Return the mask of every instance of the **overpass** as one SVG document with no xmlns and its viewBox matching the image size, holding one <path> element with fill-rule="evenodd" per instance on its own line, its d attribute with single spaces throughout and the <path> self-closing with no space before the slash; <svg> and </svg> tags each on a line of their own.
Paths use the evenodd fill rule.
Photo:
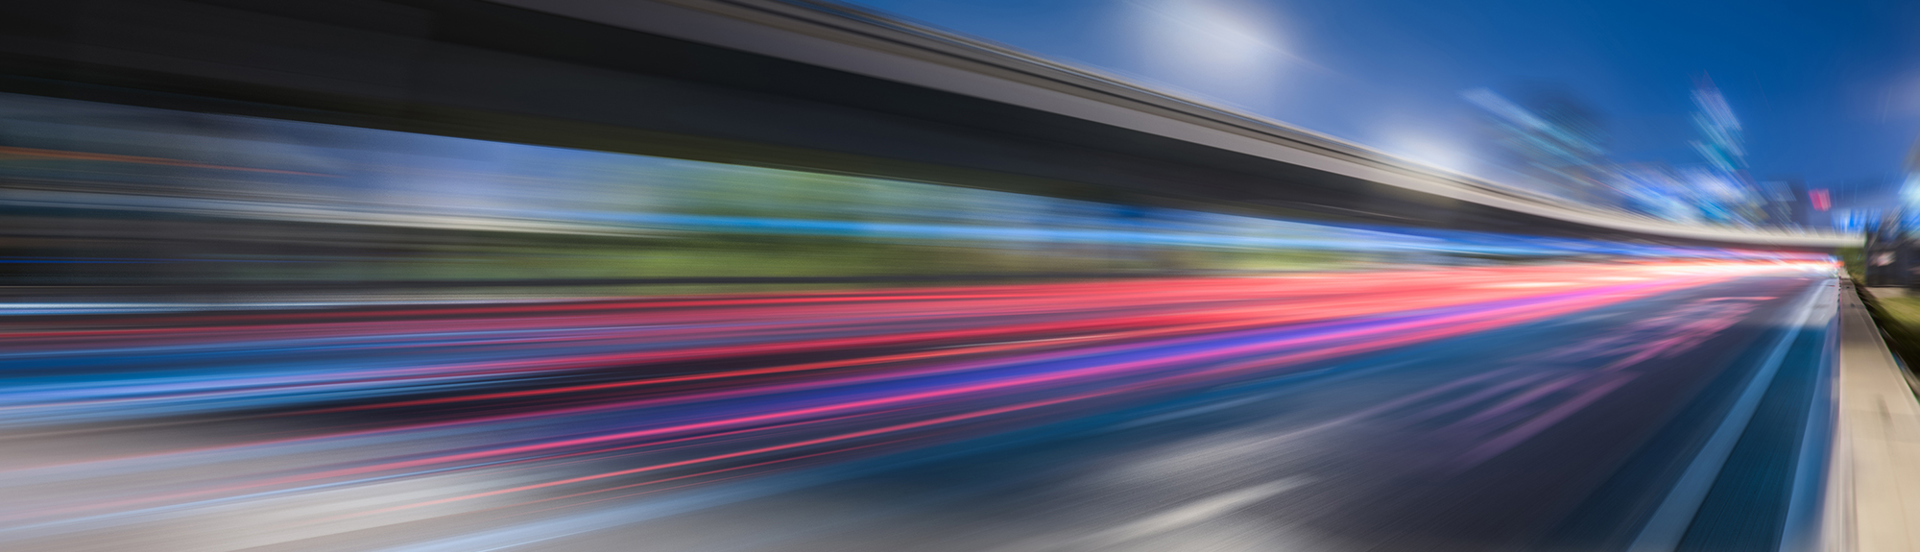
<svg viewBox="0 0 1920 552">
<path fill-rule="evenodd" d="M 1271 120 L 1144 88 L 1107 76 L 833 4 L 771 0 L 479 0 L 349 1 L 320 5 L 262 0 L 163 1 L 97 0 L 85 2 L 18 2 L 1 9 L 0 91 L 383 128 L 472 138 L 845 173 L 1129 204 L 1167 205 L 1242 214 L 1675 244 L 1820 250 L 1858 244 L 1857 235 L 1696 226 L 1575 205 L 1421 165 Z"/>
</svg>

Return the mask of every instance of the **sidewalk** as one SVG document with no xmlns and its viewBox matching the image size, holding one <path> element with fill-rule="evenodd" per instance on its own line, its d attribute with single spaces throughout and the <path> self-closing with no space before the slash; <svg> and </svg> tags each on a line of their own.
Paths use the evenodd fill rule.
<svg viewBox="0 0 1920 552">
<path fill-rule="evenodd" d="M 1839 409 L 1829 481 L 1824 549 L 1831 551 L 1887 552 L 1906 551 L 1920 552 L 1920 406 L 1904 374 L 1887 349 L 1868 312 L 1849 288 L 1842 291 L 1841 331 L 1837 364 L 1836 401 Z M 1906 289 L 1885 290 L 1905 294 Z M 1871 290 L 1879 297 L 1883 289 Z"/>
</svg>

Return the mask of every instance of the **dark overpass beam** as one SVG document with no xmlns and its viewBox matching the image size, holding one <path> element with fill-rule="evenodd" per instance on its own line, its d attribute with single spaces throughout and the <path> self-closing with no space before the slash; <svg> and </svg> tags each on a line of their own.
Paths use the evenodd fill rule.
<svg viewBox="0 0 1920 552">
<path fill-rule="evenodd" d="M 315 121 L 485 139 L 868 175 L 1125 203 L 1154 203 L 1248 214 L 1677 243 L 1823 248 L 1850 242 L 1848 237 L 1690 227 L 1558 204 L 1455 175 L 1441 174 L 1355 146 L 1263 120 L 1202 105 L 997 48 L 837 8 L 769 1 L 412 0 L 309 3 L 262 0 L 27 0 L 0 7 L 0 90 Z"/>
</svg>

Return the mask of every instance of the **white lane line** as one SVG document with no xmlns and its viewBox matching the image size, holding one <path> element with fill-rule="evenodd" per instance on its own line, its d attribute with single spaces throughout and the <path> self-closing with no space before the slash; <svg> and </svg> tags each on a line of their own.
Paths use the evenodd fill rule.
<svg viewBox="0 0 1920 552">
<path fill-rule="evenodd" d="M 1838 320 L 1829 318 L 1827 349 L 1820 358 L 1806 422 L 1801 436 L 1779 549 L 1783 551 L 1819 550 L 1822 511 L 1821 494 L 1832 466 L 1826 462 L 1832 452 L 1836 430 L 1837 398 L 1833 386 L 1836 382 L 1841 327 Z M 1833 305 L 1822 304 L 1820 308 L 1839 314 L 1839 296 L 1835 293 Z"/>
<path fill-rule="evenodd" d="M 1814 314 L 1813 305 L 1822 293 L 1830 290 L 1831 281 L 1823 280 L 1815 283 L 1796 305 L 1799 316 L 1770 352 L 1760 369 L 1748 383 L 1733 407 L 1687 468 L 1628 549 L 1632 552 L 1671 552 L 1677 547 L 1739 438 L 1746 428 L 1791 345 Z"/>
<path fill-rule="evenodd" d="M 1195 526 L 1231 513 L 1305 484 L 1305 478 L 1293 477 L 1270 482 L 1239 490 L 1222 493 L 1198 500 L 1152 515 L 1086 536 L 1083 541 L 1103 547 L 1170 532 L 1183 528 Z"/>
<path fill-rule="evenodd" d="M 1217 494 L 1195 500 L 1104 529 L 1080 535 L 1041 537 L 997 549 L 1006 552 L 1035 552 L 1066 549 L 1077 550 L 1103 550 L 1141 539 L 1158 536 L 1210 522 L 1308 483 L 1309 478 L 1294 476 Z"/>
</svg>

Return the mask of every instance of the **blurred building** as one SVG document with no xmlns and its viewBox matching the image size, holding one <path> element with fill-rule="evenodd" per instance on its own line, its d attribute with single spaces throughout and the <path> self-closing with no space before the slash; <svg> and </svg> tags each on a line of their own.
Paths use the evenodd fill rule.
<svg viewBox="0 0 1920 552">
<path fill-rule="evenodd" d="M 1806 195 L 1808 207 L 1805 211 L 1805 217 L 1796 220 L 1806 227 L 1819 228 L 1830 228 L 1834 225 L 1833 214 L 1833 198 L 1831 189 L 1824 188 L 1808 188 Z"/>
<path fill-rule="evenodd" d="M 1468 91 L 1462 95 L 1485 112 L 1492 139 L 1503 153 L 1495 164 L 1516 173 L 1526 185 L 1547 194 L 1592 206 L 1634 212 L 1666 220 L 1736 226 L 1799 226 L 1810 224 L 1811 191 L 1797 179 L 1760 183 L 1749 175 L 1742 125 L 1723 95 L 1710 81 L 1702 78 L 1691 94 L 1695 108 L 1692 118 L 1699 136 L 1689 142 L 1704 163 L 1675 166 L 1660 162 L 1624 164 L 1611 159 L 1601 115 L 1568 91 L 1549 89 L 1530 91 L 1517 102 L 1486 88 Z"/>
<path fill-rule="evenodd" d="M 1878 219 L 1868 223 L 1864 230 L 1865 237 L 1864 256 L 1866 261 L 1865 282 L 1867 286 L 1890 286 L 1911 287 L 1916 281 L 1915 268 L 1920 266 L 1920 252 L 1916 252 L 1915 241 L 1905 222 L 1902 210 L 1889 210 Z"/>
<path fill-rule="evenodd" d="M 1900 187 L 1898 197 L 1892 207 L 1881 210 L 1879 217 L 1867 221 L 1863 229 L 1865 236 L 1866 284 L 1870 286 L 1911 286 L 1920 281 L 1920 245 L 1915 238 L 1913 214 L 1920 210 L 1912 208 L 1914 203 L 1920 202 L 1920 142 L 1916 142 L 1906 161 L 1906 176 Z"/>
<path fill-rule="evenodd" d="M 1785 178 L 1762 182 L 1760 186 L 1764 193 L 1766 221 L 1767 225 L 1787 227 L 1805 225 L 1810 211 L 1810 198 L 1806 199 L 1809 193 L 1803 180 L 1796 178 Z"/>
<path fill-rule="evenodd" d="M 1613 170 L 1604 145 L 1604 131 L 1597 112 L 1569 92 L 1558 90 L 1534 90 L 1519 103 L 1485 88 L 1465 92 L 1465 98 L 1486 112 L 1493 139 L 1501 152 L 1495 163 L 1517 173 L 1540 192 L 1593 206 L 1620 208 L 1625 205 L 1624 197 L 1609 182 Z"/>
<path fill-rule="evenodd" d="M 1766 225 L 1783 227 L 1830 228 L 1836 224 L 1835 202 L 1832 190 L 1825 187 L 1809 187 L 1802 178 L 1786 177 L 1760 183 L 1765 201 Z"/>
<path fill-rule="evenodd" d="M 1702 207 L 1709 219 L 1735 225 L 1750 226 L 1771 222 L 1768 194 L 1749 176 L 1744 143 L 1743 127 L 1723 95 L 1709 79 L 1702 76 L 1692 94 L 1696 109 L 1692 119 L 1701 136 L 1690 144 L 1707 161 L 1707 167 L 1695 173 L 1694 184 L 1707 193 L 1701 194 Z"/>
</svg>

